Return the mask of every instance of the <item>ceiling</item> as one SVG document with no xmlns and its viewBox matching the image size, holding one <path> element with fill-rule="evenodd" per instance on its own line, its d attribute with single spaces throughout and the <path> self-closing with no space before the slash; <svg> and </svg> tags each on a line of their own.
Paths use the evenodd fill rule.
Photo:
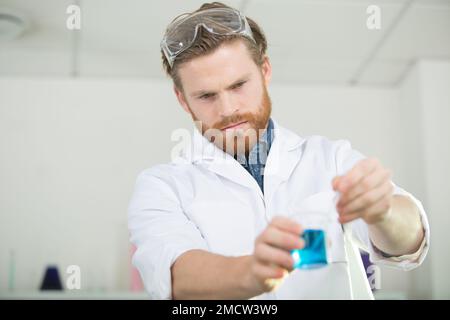
<svg viewBox="0 0 450 320">
<path fill-rule="evenodd" d="M 268 51 L 273 67 L 273 81 L 281 83 L 380 86 L 395 86 L 400 82 L 417 59 L 450 59 L 450 0 L 386 0 L 382 1 L 348 0 L 316 0 L 312 1 L 290 0 L 232 0 L 225 3 L 239 9 L 260 24 L 267 36 L 269 47 Z M 140 77 L 165 78 L 161 65 L 159 42 L 167 24 L 178 14 L 196 9 L 205 1 L 189 0 L 167 0 L 163 1 L 147 0 L 38 0 L 0 0 L 0 7 L 16 9 L 28 16 L 31 22 L 28 30 L 20 37 L 12 41 L 0 42 L 0 76 L 114 77 Z M 81 9 L 81 30 L 72 31 L 66 28 L 67 6 L 77 2 Z M 368 17 L 366 10 L 369 5 L 377 5 L 381 10 L 381 30 L 369 30 L 365 24 Z"/>
</svg>

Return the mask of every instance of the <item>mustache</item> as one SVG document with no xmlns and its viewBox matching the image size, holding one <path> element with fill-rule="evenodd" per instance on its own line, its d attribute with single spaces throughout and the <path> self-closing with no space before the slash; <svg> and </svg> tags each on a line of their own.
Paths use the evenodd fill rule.
<svg viewBox="0 0 450 320">
<path fill-rule="evenodd" d="M 218 122 L 212 126 L 212 128 L 217 129 L 221 129 L 225 127 L 227 127 L 234 124 L 247 121 L 251 123 L 253 119 L 253 115 L 249 113 L 244 113 L 246 114 L 235 115 L 225 118 L 219 122 Z"/>
</svg>

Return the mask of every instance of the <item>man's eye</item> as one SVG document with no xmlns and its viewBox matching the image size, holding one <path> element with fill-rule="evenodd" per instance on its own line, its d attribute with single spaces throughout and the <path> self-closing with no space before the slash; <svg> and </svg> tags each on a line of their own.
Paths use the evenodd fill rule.
<svg viewBox="0 0 450 320">
<path fill-rule="evenodd" d="M 201 96 L 200 95 L 200 99 L 206 100 L 211 98 L 214 97 L 214 94 L 205 94 Z"/>
<path fill-rule="evenodd" d="M 241 82 L 237 84 L 232 88 L 235 89 L 242 87 L 245 83 L 246 82 Z"/>
</svg>

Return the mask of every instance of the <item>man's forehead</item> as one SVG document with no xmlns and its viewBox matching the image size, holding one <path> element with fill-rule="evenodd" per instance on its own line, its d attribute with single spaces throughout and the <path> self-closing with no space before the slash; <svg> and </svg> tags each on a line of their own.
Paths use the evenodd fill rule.
<svg viewBox="0 0 450 320">
<path fill-rule="evenodd" d="M 244 78 L 255 72 L 256 65 L 253 61 L 245 45 L 240 41 L 223 45 L 210 54 L 193 59 L 183 64 L 179 69 L 179 73 L 183 86 L 186 92 L 192 92 L 200 90 L 209 90 L 213 91 L 228 86 L 239 79 Z"/>
</svg>

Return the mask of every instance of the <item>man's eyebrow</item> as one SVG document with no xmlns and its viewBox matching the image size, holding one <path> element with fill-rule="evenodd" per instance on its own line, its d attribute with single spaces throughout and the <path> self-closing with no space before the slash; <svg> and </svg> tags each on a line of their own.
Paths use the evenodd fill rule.
<svg viewBox="0 0 450 320">
<path fill-rule="evenodd" d="M 248 81 L 251 75 L 249 74 L 247 74 L 241 77 L 237 80 L 227 87 L 227 89 L 231 89 L 238 84 L 242 82 Z M 191 97 L 195 97 L 200 96 L 207 94 L 212 94 L 216 93 L 213 91 L 203 90 L 198 90 L 200 91 L 196 91 L 191 94 Z"/>
</svg>

